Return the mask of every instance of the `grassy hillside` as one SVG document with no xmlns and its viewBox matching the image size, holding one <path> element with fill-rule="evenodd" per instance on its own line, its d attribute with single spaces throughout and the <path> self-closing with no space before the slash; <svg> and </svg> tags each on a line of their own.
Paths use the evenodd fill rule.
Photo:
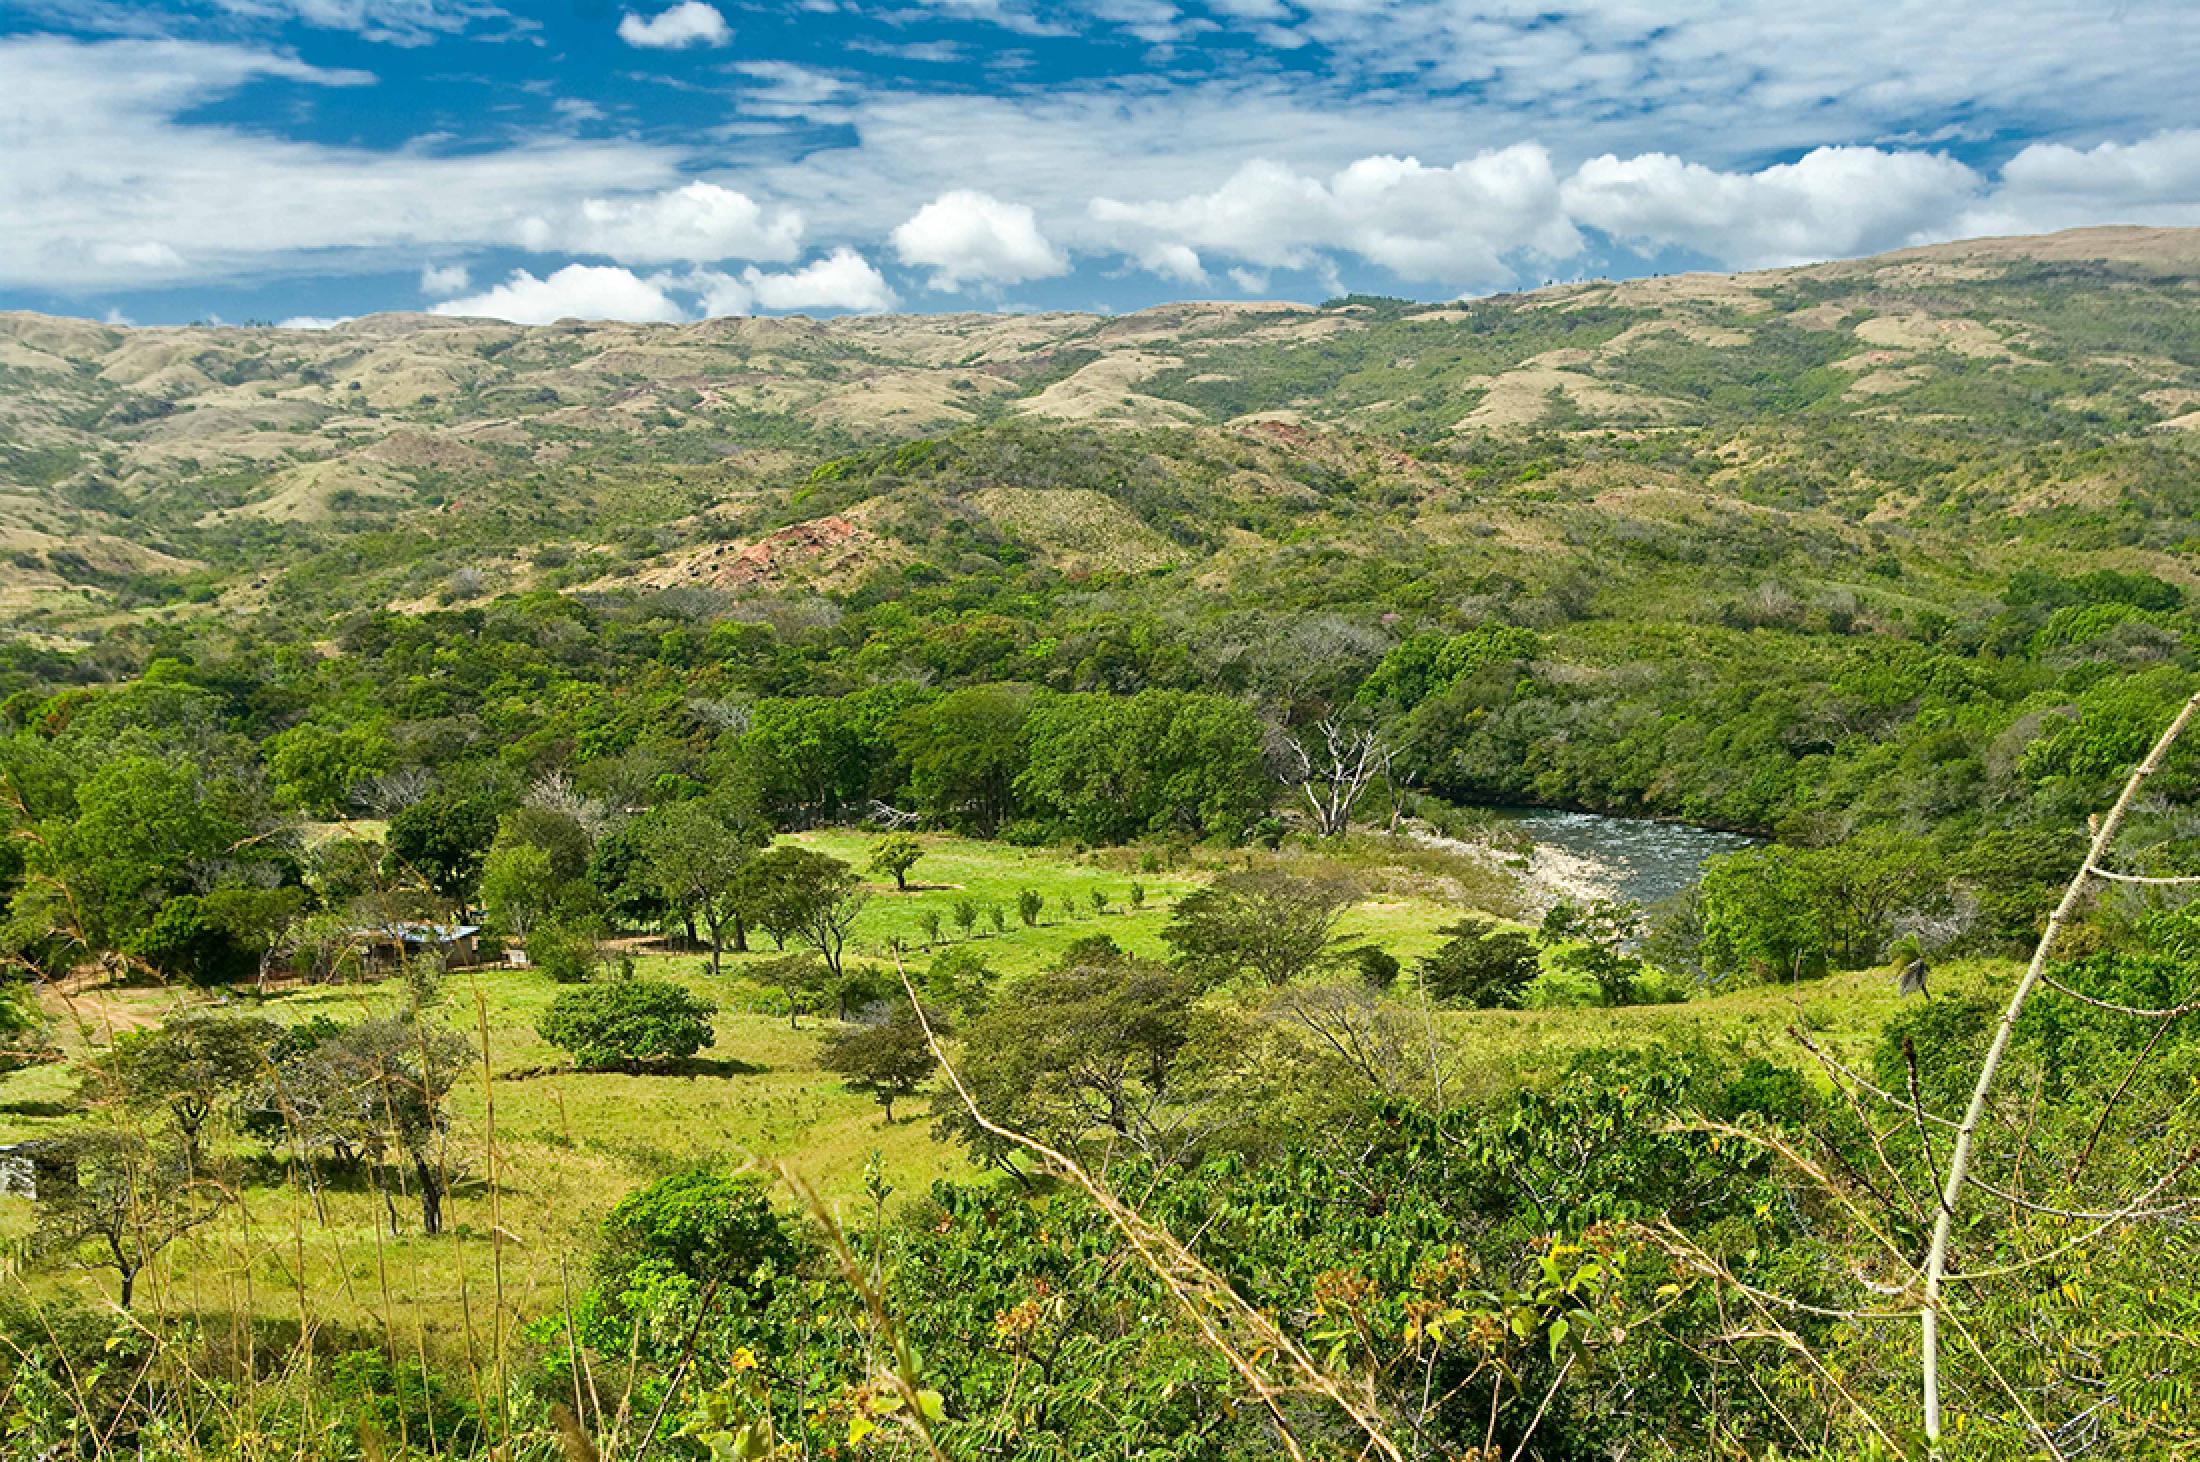
<svg viewBox="0 0 2200 1462">
<path fill-rule="evenodd" d="M 2191 517 L 2192 427 L 2200 418 L 2199 245 L 2190 231 L 2108 230 L 1938 248 L 1812 269 L 1573 286 L 1452 306 L 1358 299 L 1324 307 L 1184 304 L 1117 319 L 1072 315 L 537 327 L 381 315 L 320 332 L 201 327 L 131 330 L 22 314 L 0 321 L 0 510 L 7 611 L 23 629 L 83 626 L 100 612 L 210 603 L 249 612 L 307 575 L 315 605 L 403 604 L 537 586 L 628 584 L 734 589 L 857 582 L 938 547 L 942 530 L 968 527 L 973 549 L 1081 572 L 1149 569 L 1172 559 L 1169 543 L 1254 550 L 1271 555 L 1306 530 L 1444 540 L 1443 520 L 1465 505 L 1501 533 L 1542 517 L 1642 534 L 1664 514 L 1638 494 L 1662 486 L 1905 538 L 1991 521 L 2109 548 L 2175 550 L 2189 533 L 2131 535 L 2134 522 Z M 830 508 L 855 526 L 855 545 L 824 560 L 800 543 L 733 577 L 703 546 L 751 547 Z M 950 449 L 844 455 L 863 444 L 945 438 Z M 323 570 L 333 550 L 349 570 L 340 587 Z M 1008 426 L 1021 455 L 984 445 Z"/>
</svg>

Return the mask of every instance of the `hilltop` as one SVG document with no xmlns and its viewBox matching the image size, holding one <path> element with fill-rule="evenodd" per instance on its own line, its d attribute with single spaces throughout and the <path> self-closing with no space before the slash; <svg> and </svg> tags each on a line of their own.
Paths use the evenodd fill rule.
<svg viewBox="0 0 2200 1462">
<path fill-rule="evenodd" d="M 373 542 L 375 563 L 338 585 L 309 569 L 312 607 L 422 607 L 458 589 L 698 586 L 741 594 L 815 583 L 839 591 L 933 555 L 944 514 L 991 542 L 1066 573 L 1146 571 L 1269 547 L 1312 526 L 1341 542 L 1381 532 L 1449 542 L 1469 501 L 1487 517 L 1472 531 L 1531 546 L 1547 537 L 1493 463 L 1541 462 L 1533 496 L 1571 501 L 1616 530 L 1712 501 L 1875 528 L 1990 521 L 2168 521 L 2185 515 L 2200 416 L 2200 231 L 2123 228 L 1952 244 L 1794 270 L 1580 283 L 1450 305 L 1355 297 L 1323 305 L 1188 302 L 1116 317 L 1077 314 L 715 319 L 683 326 L 569 322 L 533 327 L 415 315 L 373 315 L 317 331 L 221 326 L 134 328 L 19 313 L 0 318 L 0 610 L 20 629 L 72 634 L 114 609 L 258 608 L 330 547 Z M 2102 542 L 2174 550 L 2182 537 L 2115 528 Z"/>
</svg>

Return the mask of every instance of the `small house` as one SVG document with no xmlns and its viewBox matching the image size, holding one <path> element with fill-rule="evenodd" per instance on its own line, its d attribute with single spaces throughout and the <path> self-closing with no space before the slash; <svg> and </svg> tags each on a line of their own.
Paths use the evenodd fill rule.
<svg viewBox="0 0 2200 1462">
<path fill-rule="evenodd" d="M 77 1180 L 77 1167 L 69 1145 L 64 1141 L 45 1139 L 0 1146 L 0 1196 L 16 1196 L 34 1199 L 73 1187 Z"/>
<path fill-rule="evenodd" d="M 468 924 L 443 924 L 412 922 L 401 922 L 355 931 L 368 970 L 385 971 L 430 954 L 438 957 L 448 966 L 470 966 L 478 961 L 480 926 Z"/>
</svg>

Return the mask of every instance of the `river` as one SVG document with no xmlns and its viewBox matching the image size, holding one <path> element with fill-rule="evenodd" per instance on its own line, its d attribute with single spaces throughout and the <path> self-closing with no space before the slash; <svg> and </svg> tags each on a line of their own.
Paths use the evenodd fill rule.
<svg viewBox="0 0 2200 1462">
<path fill-rule="evenodd" d="M 1535 861 L 1558 863 L 1572 870 L 1571 879 L 1599 897 L 1619 897 L 1648 907 L 1695 885 L 1708 858 L 1757 845 L 1759 838 L 1679 823 L 1543 808 L 1493 808 L 1497 815 L 1519 827 L 1541 848 L 1559 856 Z"/>
</svg>

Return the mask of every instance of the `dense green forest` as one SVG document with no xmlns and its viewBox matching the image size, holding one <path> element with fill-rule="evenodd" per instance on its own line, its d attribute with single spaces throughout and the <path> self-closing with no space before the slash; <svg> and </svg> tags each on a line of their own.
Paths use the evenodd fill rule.
<svg viewBox="0 0 2200 1462">
<path fill-rule="evenodd" d="M 2192 1293 L 2200 754 L 2180 740 L 2088 846 L 2200 677 L 2200 235 L 2105 229 L 1766 274 L 1591 284 L 1477 302 L 1175 307 L 1133 315 L 515 326 L 388 316 L 314 333 L 0 318 L 0 1030 L 0 1225 L 15 1257 L 0 1297 L 0 1437 L 35 1457 L 1922 1457 L 1920 1310 L 1935 1310 L 1945 1455 L 2178 1456 L 2200 1444 Z M 1654 908 L 1548 882 L 1502 805 L 1682 821 L 1756 836 Z"/>
</svg>

